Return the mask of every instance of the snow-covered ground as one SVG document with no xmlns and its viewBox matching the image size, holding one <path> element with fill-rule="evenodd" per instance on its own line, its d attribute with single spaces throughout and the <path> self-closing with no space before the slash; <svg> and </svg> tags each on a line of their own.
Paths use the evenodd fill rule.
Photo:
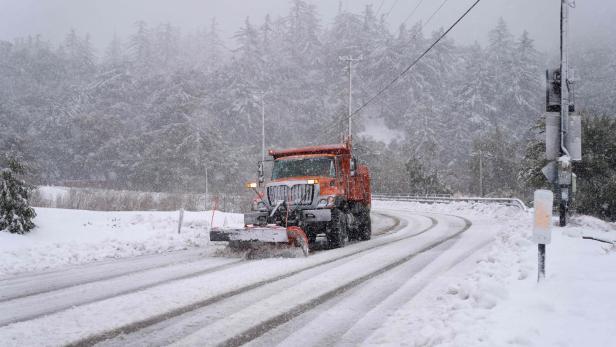
<svg viewBox="0 0 616 347">
<path fill-rule="evenodd" d="M 616 346 L 610 328 L 616 326 L 616 251 L 612 245 L 582 239 L 583 234 L 616 241 L 616 226 L 588 216 L 575 217 L 567 228 L 553 227 L 552 243 L 547 248 L 547 278 L 537 285 L 537 246 L 530 241 L 532 212 L 513 207 L 472 203 L 432 204 L 374 201 L 374 211 L 399 217 L 402 221 L 398 229 L 340 249 L 315 253 L 307 258 L 246 261 L 208 256 L 208 232 L 211 212 L 185 212 L 182 233 L 177 234 L 178 212 L 100 212 L 38 208 L 37 229 L 26 235 L 0 234 L 0 280 L 15 287 L 0 289 L 10 298 L 0 303 L 4 312 L 0 317 L 0 341 L 5 338 L 9 345 L 66 343 L 171 312 L 179 307 L 189 307 L 243 288 L 239 293 L 178 317 L 108 343 L 116 346 L 132 341 L 177 341 L 191 345 L 196 341 L 222 341 L 288 310 L 330 294 L 335 297 L 252 340 L 253 346 L 286 345 L 505 346 Z M 66 281 L 24 297 L 14 296 L 22 278 L 10 276 L 19 272 L 49 269 L 113 258 L 125 258 L 192 248 L 205 251 L 196 257 L 176 251 L 170 254 L 183 256 L 169 260 L 154 256 L 131 259 L 46 273 L 39 277 Z M 214 225 L 242 225 L 241 215 L 216 213 Z M 338 289 L 368 275 L 368 282 L 343 292 Z M 379 275 L 378 269 L 411 255 L 407 260 Z M 89 271 L 117 271 L 106 278 Z M 24 278 L 35 282 L 38 274 Z M 437 241 L 445 237 L 452 238 L 443 244 Z M 466 219 L 469 230 L 462 229 Z"/>
<path fill-rule="evenodd" d="M 0 231 L 0 277 L 18 273 L 51 269 L 71 264 L 80 264 L 112 258 L 124 258 L 205 246 L 209 241 L 208 227 L 211 221 L 211 211 L 197 212 L 185 212 L 181 231 L 178 235 L 179 212 L 109 212 L 40 208 L 36 208 L 37 216 L 35 220 L 37 227 L 31 232 L 25 235 L 15 235 Z M 243 225 L 243 215 L 217 212 L 214 215 L 214 226 L 226 223 L 231 226 Z"/>
<path fill-rule="evenodd" d="M 546 279 L 537 284 L 537 246 L 530 241 L 532 226 L 532 211 L 524 212 L 510 208 L 462 203 L 443 205 L 428 205 L 409 203 L 382 203 L 412 210 L 436 210 L 465 216 L 474 221 L 492 219 L 491 225 L 484 225 L 485 232 L 494 233 L 494 240 L 489 247 L 477 253 L 435 280 L 415 297 L 396 311 L 365 341 L 365 345 L 456 346 L 615 346 L 616 342 L 612 330 L 616 325 L 616 248 L 611 245 L 582 239 L 583 234 L 616 241 L 616 226 L 588 216 L 574 217 L 566 228 L 553 227 L 552 243 L 547 246 Z"/>
</svg>

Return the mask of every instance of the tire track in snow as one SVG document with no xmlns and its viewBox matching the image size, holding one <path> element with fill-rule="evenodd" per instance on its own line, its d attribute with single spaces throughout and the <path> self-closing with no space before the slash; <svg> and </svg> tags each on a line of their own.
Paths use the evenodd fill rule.
<svg viewBox="0 0 616 347">
<path fill-rule="evenodd" d="M 412 238 L 418 236 L 427 232 L 436 226 L 438 222 L 433 218 L 429 216 L 422 216 L 430 220 L 431 225 L 423 229 L 416 233 L 399 237 L 392 237 L 390 240 L 382 241 L 373 245 L 333 258 L 278 276 L 261 281 L 200 301 L 142 320 L 130 323 L 111 330 L 95 334 L 84 338 L 69 344 L 69 346 L 91 346 L 118 336 L 122 334 L 128 334 L 133 333 L 153 325 L 176 317 L 221 301 L 226 299 L 287 278 L 306 271 L 347 258 L 389 245 L 393 243 Z M 400 220 L 398 217 L 386 214 L 398 222 L 388 229 L 387 232 L 396 231 L 400 230 L 406 227 L 407 223 Z M 378 240 L 383 239 L 379 236 Z"/>
<path fill-rule="evenodd" d="M 296 345 L 300 341 L 303 346 L 358 346 L 369 336 L 386 322 L 388 316 L 407 303 L 431 284 L 432 280 L 446 273 L 464 260 L 481 250 L 494 240 L 490 237 L 478 239 L 472 236 L 459 235 L 393 270 L 376 277 L 364 284 L 350 290 L 346 293 L 331 299 L 325 303 L 277 327 L 246 344 L 247 347 L 275 346 L 283 347 Z"/>
<path fill-rule="evenodd" d="M 163 254 L 154 254 L 128 258 L 84 264 L 63 269 L 14 276 L 0 280 L 0 303 L 17 299 L 86 284 L 115 278 L 170 266 L 195 262 L 203 259 L 203 249 L 196 252 L 190 251 L 180 251 Z M 36 284 L 44 286 L 37 288 Z"/>
<path fill-rule="evenodd" d="M 232 268 L 243 264 L 247 260 L 227 261 L 220 265 L 198 264 L 208 259 L 196 255 L 190 254 L 182 255 L 181 259 L 172 258 L 170 262 L 160 263 L 161 259 L 145 267 L 141 267 L 142 261 L 152 257 L 135 259 L 139 268 L 132 271 L 118 271 L 114 274 L 96 278 L 91 278 L 83 282 L 60 285 L 51 285 L 48 290 L 43 290 L 10 297 L 0 301 L 0 327 L 41 317 L 59 312 L 76 306 L 89 304 L 130 293 L 150 288 L 170 282 L 182 280 Z M 26 285 L 34 280 L 36 284 L 40 276 L 46 277 L 57 272 L 20 277 L 18 283 L 8 290 L 17 293 L 20 285 Z M 378 214 L 394 221 L 380 231 L 379 235 L 395 230 L 400 224 L 400 220 L 391 216 Z M 77 277 L 83 270 L 78 268 L 68 270 L 70 277 Z M 103 271 L 117 262 L 107 262 L 100 265 Z M 93 267 L 98 270 L 97 266 L 86 266 L 84 270 Z M 44 283 L 53 283 L 53 279 L 48 279 Z M 23 308 L 36 308 L 29 311 Z M 135 261 L 129 259 L 128 264 Z M 60 272 L 59 276 L 67 275 Z"/>
<path fill-rule="evenodd" d="M 376 212 L 372 212 L 372 214 L 376 215 L 381 216 L 381 218 L 391 219 L 394 223 L 390 225 L 374 234 L 372 235 L 375 236 L 380 237 L 391 233 L 395 231 L 400 230 L 398 228 L 401 222 L 399 218 L 394 216 L 382 213 Z"/>
<path fill-rule="evenodd" d="M 215 321 L 220 312 L 236 312 L 245 307 L 245 303 L 259 301 L 271 297 L 271 293 L 285 290 L 303 281 L 320 275 L 329 269 L 357 261 L 361 254 L 353 257 L 348 257 L 335 263 L 312 269 L 293 276 L 233 297 L 195 310 L 179 316 L 166 320 L 129 334 L 119 336 L 103 342 L 100 346 L 122 346 L 133 347 L 142 346 L 144 341 L 153 346 L 165 346 L 190 334 L 198 329 Z M 387 215 L 377 214 L 386 219 L 374 224 L 375 230 L 375 238 L 383 237 L 385 232 L 394 232 L 396 226 L 400 223 L 400 219 Z M 407 230 L 416 230 L 421 224 L 413 222 L 407 226 Z M 423 225 L 427 226 L 426 222 L 431 222 L 428 218 L 422 217 Z M 362 245 L 362 242 L 355 242 L 349 245 Z"/>
<path fill-rule="evenodd" d="M 242 265 L 243 259 L 212 266 L 199 266 L 203 269 L 182 274 L 176 274 L 172 273 L 166 277 L 158 279 L 148 279 L 149 274 L 147 270 L 138 275 L 134 273 L 123 276 L 115 277 L 110 280 L 97 281 L 81 285 L 72 286 L 68 288 L 46 292 L 38 295 L 25 297 L 0 303 L 0 328 L 7 325 L 34 319 L 59 312 L 76 306 L 94 303 L 111 298 L 157 286 L 166 283 L 186 279 L 220 271 Z M 186 263 L 174 266 L 165 266 L 164 272 L 172 272 L 178 266 L 186 267 Z M 129 280 L 139 275 L 144 278 L 134 284 Z M 23 308 L 36 307 L 37 311 L 29 312 Z M 119 286 L 125 286 L 125 289 L 115 290 Z M 162 272 L 159 268 L 151 271 Z M 196 265 L 196 261 L 190 263 Z M 157 276 L 154 272 L 151 276 Z"/>
<path fill-rule="evenodd" d="M 249 342 L 261 336 L 267 332 L 307 312 L 337 296 L 341 295 L 354 288 L 409 261 L 422 254 L 429 251 L 442 244 L 457 237 L 464 232 L 469 229 L 472 224 L 468 219 L 458 216 L 451 216 L 463 220 L 465 224 L 463 228 L 451 235 L 445 238 L 431 244 L 398 260 L 358 278 L 318 296 L 307 302 L 293 307 L 243 331 L 233 336 L 222 341 L 217 342 L 216 345 L 223 346 L 239 346 Z M 180 341 L 178 345 L 189 344 L 202 338 L 198 333 L 194 336 L 189 336 L 188 340 Z M 428 216 L 424 216 L 432 219 L 434 223 L 428 230 L 433 228 L 438 222 L 433 218 Z"/>
<path fill-rule="evenodd" d="M 197 262 L 204 259 L 204 249 L 177 251 L 164 254 L 153 254 L 121 259 L 84 264 L 61 269 L 16 275 L 0 279 L 0 304 L 9 301 L 92 283 L 104 281 L 161 268 Z M 377 231 L 374 236 L 380 237 L 397 229 L 400 223 L 399 218 L 376 212 L 371 213 L 382 218 L 391 219 L 392 223 Z"/>
<path fill-rule="evenodd" d="M 317 278 L 325 276 L 329 273 L 338 269 L 346 268 L 353 263 L 361 263 L 363 258 L 348 259 L 343 263 L 338 262 L 322 269 L 318 268 L 291 277 L 236 296 L 228 299 L 157 324 L 148 327 L 144 329 L 103 342 L 101 346 L 111 347 L 120 346 L 134 347 L 143 345 L 144 341 L 153 346 L 166 346 L 194 333 L 203 327 L 217 325 L 228 317 L 236 315 L 247 307 L 247 303 L 253 303 L 270 300 L 271 298 L 283 293 L 294 292 L 297 287 L 301 287 L 301 283 L 309 282 Z M 291 300 L 284 303 L 282 307 L 297 301 Z M 427 217 L 416 215 L 423 220 L 431 220 Z M 418 218 L 406 218 L 410 220 L 421 220 Z M 253 321 L 250 317 L 246 316 L 247 321 Z M 233 329 L 232 322 L 228 328 Z M 306 293 L 310 296 L 310 289 Z M 270 346 L 266 342 L 263 346 Z M 209 341 L 208 337 L 204 341 Z M 414 223 L 410 225 L 418 225 Z"/>
</svg>

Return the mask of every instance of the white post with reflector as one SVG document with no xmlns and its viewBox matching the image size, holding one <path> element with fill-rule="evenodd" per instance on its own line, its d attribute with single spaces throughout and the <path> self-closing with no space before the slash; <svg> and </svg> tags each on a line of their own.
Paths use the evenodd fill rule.
<svg viewBox="0 0 616 347">
<path fill-rule="evenodd" d="M 553 201 L 554 197 L 552 192 L 548 190 L 537 190 L 534 194 L 534 216 L 533 239 L 538 245 L 539 258 L 538 275 L 538 281 L 545 277 L 545 245 L 551 243 L 551 235 L 552 217 Z"/>
</svg>

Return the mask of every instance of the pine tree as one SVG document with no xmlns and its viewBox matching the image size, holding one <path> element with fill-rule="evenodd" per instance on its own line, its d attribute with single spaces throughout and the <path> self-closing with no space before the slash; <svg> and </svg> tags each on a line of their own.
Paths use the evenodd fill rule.
<svg viewBox="0 0 616 347">
<path fill-rule="evenodd" d="M 85 35 L 83 38 L 79 37 L 75 30 L 73 28 L 66 37 L 63 46 L 63 50 L 66 56 L 66 60 L 69 67 L 74 73 L 83 74 L 88 74 L 95 71 L 95 56 L 94 51 L 91 45 L 89 35 Z"/>
<path fill-rule="evenodd" d="M 19 177 L 25 173 L 26 167 L 16 155 L 6 155 L 5 160 L 7 167 L 0 171 L 0 230 L 20 234 L 25 234 L 35 227 L 32 219 L 36 217 L 34 209 L 30 207 L 28 199 L 31 193 L 32 187 Z"/>
<path fill-rule="evenodd" d="M 530 199 L 530 193 L 537 189 L 552 189 L 551 185 L 544 176 L 541 170 L 549 161 L 545 159 L 545 119 L 542 115 L 535 123 L 534 126 L 530 129 L 531 135 L 530 139 L 527 141 L 523 159 L 520 164 L 518 175 L 518 181 Z"/>
<path fill-rule="evenodd" d="M 42 180 L 55 185 L 67 180 L 104 180 L 110 187 L 167 190 L 203 186 L 195 158 L 201 154 L 214 171 L 238 173 L 215 179 L 222 190 L 231 190 L 250 173 L 260 148 L 261 103 L 256 93 L 266 91 L 266 146 L 290 147 L 339 141 L 346 111 L 348 84 L 345 64 L 337 60 L 339 55 L 364 55 L 364 60 L 355 65 L 353 87 L 355 108 L 390 82 L 435 39 L 434 34 L 423 32 L 421 23 L 392 30 L 384 15 L 368 6 L 358 14 L 340 10 L 333 22 L 321 24 L 323 19 L 308 0 L 291 0 L 287 15 L 241 26 L 234 52 L 224 47 L 214 20 L 196 34 L 182 34 L 174 26 L 137 22 L 132 36 L 115 38 L 97 58 L 86 36 L 71 30 L 59 46 L 38 35 L 0 42 L 0 153 L 14 149 L 41 167 Z M 405 166 L 411 158 L 420 157 L 427 173 L 438 172 L 441 180 L 460 191 L 467 191 L 477 173 L 477 164 L 470 165 L 473 139 L 490 135 L 496 127 L 513 136 L 501 145 L 516 159 L 527 143 L 529 151 L 540 156 L 542 145 L 527 135 L 528 125 L 533 123 L 542 105 L 543 75 L 531 37 L 526 33 L 515 39 L 502 19 L 490 33 L 487 47 L 467 46 L 447 40 L 441 41 L 414 68 L 354 118 L 355 139 L 360 140 L 362 130 L 372 131 L 368 120 L 381 118 L 388 127 L 404 137 L 388 144 L 371 142 L 368 146 L 378 148 L 387 160 L 371 160 L 375 187 L 384 192 L 409 191 Z M 612 63 L 616 45 L 606 42 L 572 45 L 571 60 L 580 77 L 575 84 L 577 109 L 591 108 L 612 116 L 615 108 L 616 65 Z M 517 176 L 525 188 L 541 173 L 536 169 Z M 183 161 L 173 159 L 177 151 L 182 151 Z M 535 158 L 524 165 L 533 166 L 542 159 Z M 198 136 L 192 135 L 195 128 L 201 129 Z M 517 178 L 505 175 L 511 182 Z"/>
<path fill-rule="evenodd" d="M 596 216 L 611 221 L 616 221 L 616 138 L 614 134 L 616 130 L 616 120 L 612 117 L 592 115 L 583 117 L 582 127 L 583 151 L 583 161 L 574 164 L 574 172 L 577 176 L 578 187 L 575 199 L 575 207 L 579 212 Z"/>
<path fill-rule="evenodd" d="M 290 53 L 291 58 L 299 62 L 300 65 L 306 67 L 316 63 L 319 59 L 314 59 L 317 53 L 320 53 L 321 43 L 319 39 L 319 31 L 320 27 L 315 5 L 309 3 L 303 0 L 292 0 L 290 12 L 286 18 L 287 24 L 287 31 L 285 39 L 286 50 Z"/>
<path fill-rule="evenodd" d="M 496 27 L 489 32 L 489 43 L 486 52 L 487 72 L 488 82 L 492 87 L 489 104 L 494 105 L 498 111 L 490 114 L 492 123 L 498 126 L 505 127 L 509 127 L 515 118 L 508 112 L 502 112 L 516 109 L 511 96 L 511 89 L 513 85 L 514 49 L 514 41 L 506 23 L 501 16 Z"/>
<path fill-rule="evenodd" d="M 144 21 L 139 21 L 135 23 L 137 31 L 130 39 L 129 50 L 130 48 L 133 63 L 139 68 L 144 69 L 148 69 L 151 65 L 153 49 L 150 30 Z"/>
<path fill-rule="evenodd" d="M 535 48 L 533 41 L 529 36 L 528 32 L 525 30 L 515 45 L 514 65 L 512 93 L 516 106 L 517 114 L 520 119 L 519 124 L 528 124 L 528 120 L 535 118 L 540 112 L 540 108 L 543 101 L 543 95 L 542 91 L 543 86 L 542 75 L 538 59 L 539 54 Z"/>
<path fill-rule="evenodd" d="M 574 202 L 574 208 L 579 212 L 596 216 L 611 221 L 616 221 L 616 139 L 613 135 L 616 130 L 616 120 L 610 117 L 593 115 L 583 115 L 582 129 L 583 149 L 583 160 L 574 164 L 574 172 L 577 176 L 577 191 Z M 531 130 L 538 135 L 536 139 L 529 143 L 518 175 L 528 192 L 538 188 L 549 189 L 552 187 L 540 171 L 548 162 L 544 157 L 545 150 L 542 131 L 544 127 L 544 122 L 541 118 Z"/>
<path fill-rule="evenodd" d="M 217 21 L 216 22 L 216 18 L 212 18 L 210 25 L 210 29 L 207 33 L 207 43 L 206 48 L 207 52 L 206 57 L 206 61 L 209 67 L 209 71 L 213 71 L 222 66 L 223 66 L 223 61 L 222 61 L 224 57 L 223 50 L 225 48 L 224 44 L 220 38 Z"/>
<path fill-rule="evenodd" d="M 475 139 L 472 144 L 473 152 L 472 151 L 471 170 L 473 179 L 471 190 L 478 192 L 481 177 L 482 181 L 484 194 L 489 195 L 493 193 L 500 195 L 512 195 L 519 190 L 517 178 L 518 168 L 518 157 L 514 149 L 517 145 L 509 132 L 497 127 L 495 129 Z"/>
<path fill-rule="evenodd" d="M 571 58 L 572 65 L 575 69 L 575 97 L 576 109 L 585 110 L 597 114 L 603 114 L 613 116 L 616 112 L 616 100 L 613 96 L 616 89 L 616 65 L 613 60 L 616 55 L 616 39 L 614 35 L 605 35 L 610 39 L 606 40 L 585 40 L 576 44 L 572 45 Z"/>
<path fill-rule="evenodd" d="M 125 58 L 123 54 L 124 54 L 123 49 L 123 43 L 119 37 L 115 33 L 113 38 L 106 50 L 104 60 L 104 64 L 105 64 L 111 67 L 116 67 L 123 63 Z"/>
<path fill-rule="evenodd" d="M 420 157 L 412 157 L 407 161 L 405 166 L 407 174 L 407 178 L 409 187 L 409 193 L 417 195 L 425 195 L 449 193 L 450 191 L 440 182 L 439 175 L 437 170 L 428 168 L 424 165 L 425 161 Z"/>
<path fill-rule="evenodd" d="M 155 29 L 152 47 L 153 49 L 153 58 L 157 63 L 157 67 L 161 68 L 163 72 L 168 72 L 172 66 L 176 66 L 178 61 L 179 53 L 180 30 L 169 23 L 161 24 Z"/>
</svg>

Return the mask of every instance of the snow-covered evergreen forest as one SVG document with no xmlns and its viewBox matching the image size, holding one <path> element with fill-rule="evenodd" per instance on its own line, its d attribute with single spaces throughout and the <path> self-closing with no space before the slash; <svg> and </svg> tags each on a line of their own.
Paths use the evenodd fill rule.
<svg viewBox="0 0 616 347">
<path fill-rule="evenodd" d="M 348 83 L 346 65 L 337 58 L 344 55 L 363 56 L 363 60 L 355 65 L 353 109 L 358 107 L 393 78 L 434 41 L 439 32 L 424 32 L 421 23 L 408 23 L 393 30 L 384 16 L 377 16 L 369 5 L 362 13 L 340 12 L 331 23 L 322 20 L 317 8 L 302 0 L 294 0 L 286 17 L 247 18 L 230 43 L 220 36 L 215 18 L 196 32 L 182 32 L 171 23 L 136 22 L 131 36 L 116 36 L 104 51 L 95 50 L 86 33 L 70 31 L 62 42 L 50 42 L 43 35 L 0 42 L 0 151 L 19 151 L 35 170 L 35 184 L 75 184 L 107 188 L 176 192 L 205 191 L 204 173 L 208 167 L 211 192 L 233 192 L 241 190 L 243 182 L 253 177 L 261 151 L 261 92 L 264 92 L 267 147 L 288 147 L 339 142 L 346 122 Z M 388 92 L 364 110 L 354 122 L 354 139 L 360 159 L 369 163 L 372 171 L 374 192 L 416 192 L 416 179 L 430 181 L 430 191 L 478 193 L 477 173 L 480 156 L 484 164 L 486 193 L 513 194 L 521 191 L 520 163 L 534 126 L 544 109 L 544 69 L 556 65 L 557 52 L 539 52 L 528 33 L 512 33 L 503 20 L 496 21 L 484 44 L 465 45 L 446 38 Z M 615 46 L 595 41 L 573 51 L 572 62 L 577 69 L 577 108 L 607 115 L 616 108 L 613 92 L 616 83 Z M 398 135 L 387 142 L 378 141 L 376 126 L 384 124 Z"/>
</svg>

